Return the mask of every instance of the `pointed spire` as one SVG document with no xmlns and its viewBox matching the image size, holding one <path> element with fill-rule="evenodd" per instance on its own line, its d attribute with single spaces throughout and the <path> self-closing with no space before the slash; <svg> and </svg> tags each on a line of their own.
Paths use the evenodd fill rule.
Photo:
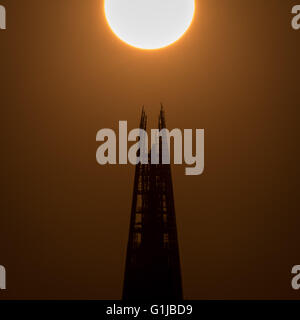
<svg viewBox="0 0 300 320">
<path fill-rule="evenodd" d="M 162 101 L 161 103 L 161 108 L 159 118 L 159 128 L 160 130 L 164 128 L 166 128 L 165 113 Z"/>
<path fill-rule="evenodd" d="M 140 128 L 146 130 L 147 118 L 145 111 L 145 108 L 143 104 L 142 108 L 141 119 L 140 124 Z"/>
</svg>

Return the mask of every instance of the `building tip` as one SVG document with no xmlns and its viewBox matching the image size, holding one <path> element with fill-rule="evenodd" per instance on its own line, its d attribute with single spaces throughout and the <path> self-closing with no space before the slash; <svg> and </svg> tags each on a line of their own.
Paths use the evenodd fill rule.
<svg viewBox="0 0 300 320">
<path fill-rule="evenodd" d="M 142 109 L 142 115 L 145 115 L 145 106 L 143 104 Z"/>
</svg>

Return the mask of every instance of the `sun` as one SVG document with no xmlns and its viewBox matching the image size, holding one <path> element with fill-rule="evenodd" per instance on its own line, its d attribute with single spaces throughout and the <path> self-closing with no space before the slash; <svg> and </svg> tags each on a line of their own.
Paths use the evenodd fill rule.
<svg viewBox="0 0 300 320">
<path fill-rule="evenodd" d="M 195 7 L 195 0 L 105 0 L 104 4 L 105 16 L 110 27 L 117 37 L 126 43 L 136 48 L 149 50 L 158 49 L 168 46 L 180 39 L 190 26 L 194 17 Z"/>
</svg>

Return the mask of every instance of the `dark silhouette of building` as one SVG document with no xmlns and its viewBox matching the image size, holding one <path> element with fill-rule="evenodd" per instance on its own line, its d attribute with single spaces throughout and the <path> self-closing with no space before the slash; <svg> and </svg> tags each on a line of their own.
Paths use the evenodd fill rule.
<svg viewBox="0 0 300 320">
<path fill-rule="evenodd" d="M 137 164 L 136 166 L 130 224 L 123 292 L 123 300 L 149 300 L 153 299 L 176 300 L 182 300 L 182 286 L 179 254 L 175 213 L 172 180 L 170 164 L 161 164 L 161 154 L 163 139 L 159 137 L 159 164 Z M 160 130 L 166 127 L 164 110 L 162 106 L 160 113 L 158 126 Z M 146 130 L 147 118 L 143 108 L 140 125 L 140 128 Z M 150 159 L 153 147 L 149 154 Z"/>
</svg>

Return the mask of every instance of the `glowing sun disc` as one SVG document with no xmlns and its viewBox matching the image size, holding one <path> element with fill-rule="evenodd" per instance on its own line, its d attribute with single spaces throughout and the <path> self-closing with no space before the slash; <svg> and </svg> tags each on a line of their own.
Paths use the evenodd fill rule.
<svg viewBox="0 0 300 320">
<path fill-rule="evenodd" d="M 178 40 L 187 30 L 190 26 L 192 22 L 195 10 L 195 0 L 105 0 L 104 4 L 104 8 L 107 21 L 110 27 L 117 37 L 128 44 L 137 48 L 144 49 L 157 49 L 168 46 Z"/>
</svg>

